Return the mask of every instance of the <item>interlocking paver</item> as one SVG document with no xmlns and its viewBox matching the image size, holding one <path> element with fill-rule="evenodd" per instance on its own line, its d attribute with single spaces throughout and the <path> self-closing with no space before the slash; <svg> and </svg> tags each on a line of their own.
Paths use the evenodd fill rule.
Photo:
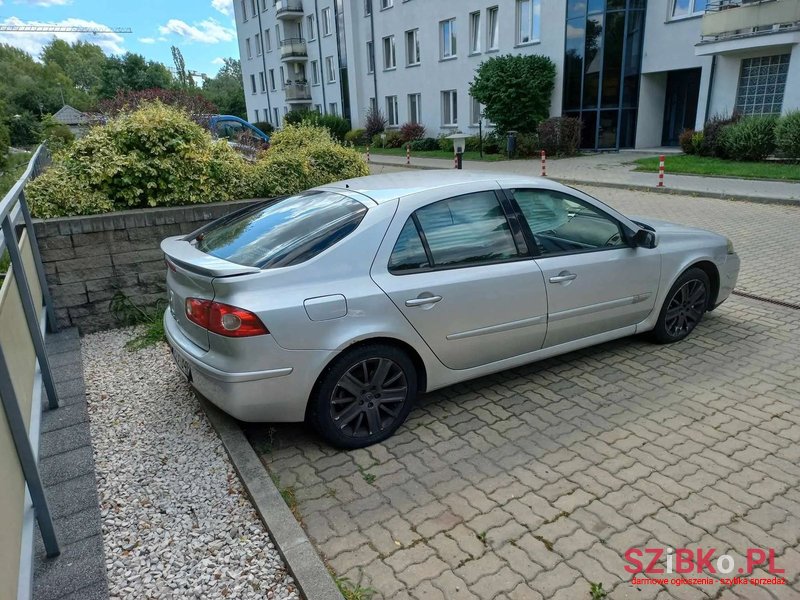
<svg viewBox="0 0 800 600">
<path fill-rule="evenodd" d="M 800 597 L 800 340 L 800 312 L 734 296 L 708 317 L 688 339 L 676 345 L 656 346 L 637 338 L 624 339 L 424 395 L 405 426 L 389 441 L 363 450 L 340 453 L 309 435 L 276 434 L 272 454 L 263 457 L 284 486 L 294 486 L 303 525 L 331 568 L 376 591 L 375 599 L 517 599 L 589 598 L 589 581 L 603 581 L 611 600 L 657 598 L 755 598 L 764 593 L 775 599 Z M 800 208 L 596 189 L 596 194 L 621 210 L 713 229 L 732 238 L 742 259 L 740 290 L 800 304 L 800 262 L 788 249 L 800 246 Z M 623 554 L 630 548 L 711 545 L 740 558 L 748 547 L 775 548 L 790 585 L 724 589 L 723 585 L 631 585 Z M 375 477 L 368 484 L 363 471 Z"/>
</svg>

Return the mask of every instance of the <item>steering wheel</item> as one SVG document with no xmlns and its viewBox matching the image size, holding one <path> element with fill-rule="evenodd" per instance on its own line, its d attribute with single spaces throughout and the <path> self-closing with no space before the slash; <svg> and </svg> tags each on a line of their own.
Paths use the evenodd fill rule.
<svg viewBox="0 0 800 600">
<path fill-rule="evenodd" d="M 614 246 L 618 245 L 621 241 L 621 233 L 617 232 L 609 238 L 605 244 L 605 246 Z"/>
</svg>

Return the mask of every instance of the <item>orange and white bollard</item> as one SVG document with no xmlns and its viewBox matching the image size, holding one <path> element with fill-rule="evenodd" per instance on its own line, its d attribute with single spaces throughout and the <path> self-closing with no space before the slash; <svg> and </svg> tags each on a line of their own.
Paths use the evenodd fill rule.
<svg viewBox="0 0 800 600">
<path fill-rule="evenodd" d="M 371 146 L 367 145 L 366 150 L 366 162 L 369 163 L 370 163 L 370 147 Z"/>
<path fill-rule="evenodd" d="M 456 154 L 454 158 L 454 169 L 458 169 L 458 155 Z"/>
<path fill-rule="evenodd" d="M 542 149 L 541 154 L 541 176 L 543 177 L 547 177 L 546 168 L 546 151 Z"/>
<path fill-rule="evenodd" d="M 665 156 L 660 154 L 659 159 L 659 171 L 658 182 L 657 187 L 661 188 L 664 187 L 665 161 Z"/>
<path fill-rule="evenodd" d="M 410 167 L 411 161 L 411 149 L 410 144 L 407 144 L 406 151 L 407 149 L 406 156 L 406 165 Z"/>
</svg>

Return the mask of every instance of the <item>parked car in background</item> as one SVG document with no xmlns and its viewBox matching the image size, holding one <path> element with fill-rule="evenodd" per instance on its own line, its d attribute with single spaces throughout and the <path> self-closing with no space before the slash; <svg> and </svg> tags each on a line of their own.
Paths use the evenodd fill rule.
<svg viewBox="0 0 800 600">
<path fill-rule="evenodd" d="M 269 148 L 269 136 L 259 129 L 243 119 L 232 115 L 215 115 L 209 118 L 208 126 L 214 139 L 226 139 L 231 146 L 249 159 L 254 159 L 258 152 Z"/>
<path fill-rule="evenodd" d="M 309 421 L 330 443 L 347 448 L 364 447 L 389 437 L 407 418 L 417 394 L 617 338 L 648 331 L 658 343 L 677 342 L 691 333 L 704 316 L 727 298 L 736 284 L 740 262 L 728 238 L 711 232 L 649 219 L 629 218 L 584 193 L 546 179 L 507 175 L 434 171 L 373 176 L 340 182 L 244 208 L 187 236 L 168 238 L 161 243 L 168 265 L 169 308 L 164 314 L 165 330 L 178 366 L 198 392 L 227 412 L 244 421 Z"/>
</svg>

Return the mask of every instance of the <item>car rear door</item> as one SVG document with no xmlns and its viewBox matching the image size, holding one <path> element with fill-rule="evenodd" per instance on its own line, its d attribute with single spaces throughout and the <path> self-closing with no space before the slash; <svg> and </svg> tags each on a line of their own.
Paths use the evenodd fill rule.
<svg viewBox="0 0 800 600">
<path fill-rule="evenodd" d="M 372 278 L 385 292 L 444 365 L 452 369 L 467 369 L 540 349 L 546 333 L 547 300 L 541 270 L 531 258 L 516 217 L 509 214 L 510 204 L 500 195 L 499 185 L 488 185 L 476 192 L 474 185 L 461 186 L 461 192 L 451 190 L 447 198 L 403 199 L 372 267 Z"/>
<path fill-rule="evenodd" d="M 637 324 L 646 318 L 653 310 L 660 280 L 661 256 L 658 249 L 635 247 L 629 242 L 630 233 L 617 218 L 597 203 L 561 191 L 529 187 L 517 187 L 507 190 L 519 209 L 529 242 L 536 252 L 536 261 L 543 274 L 548 300 L 548 327 L 544 347 L 549 347 Z"/>
</svg>

